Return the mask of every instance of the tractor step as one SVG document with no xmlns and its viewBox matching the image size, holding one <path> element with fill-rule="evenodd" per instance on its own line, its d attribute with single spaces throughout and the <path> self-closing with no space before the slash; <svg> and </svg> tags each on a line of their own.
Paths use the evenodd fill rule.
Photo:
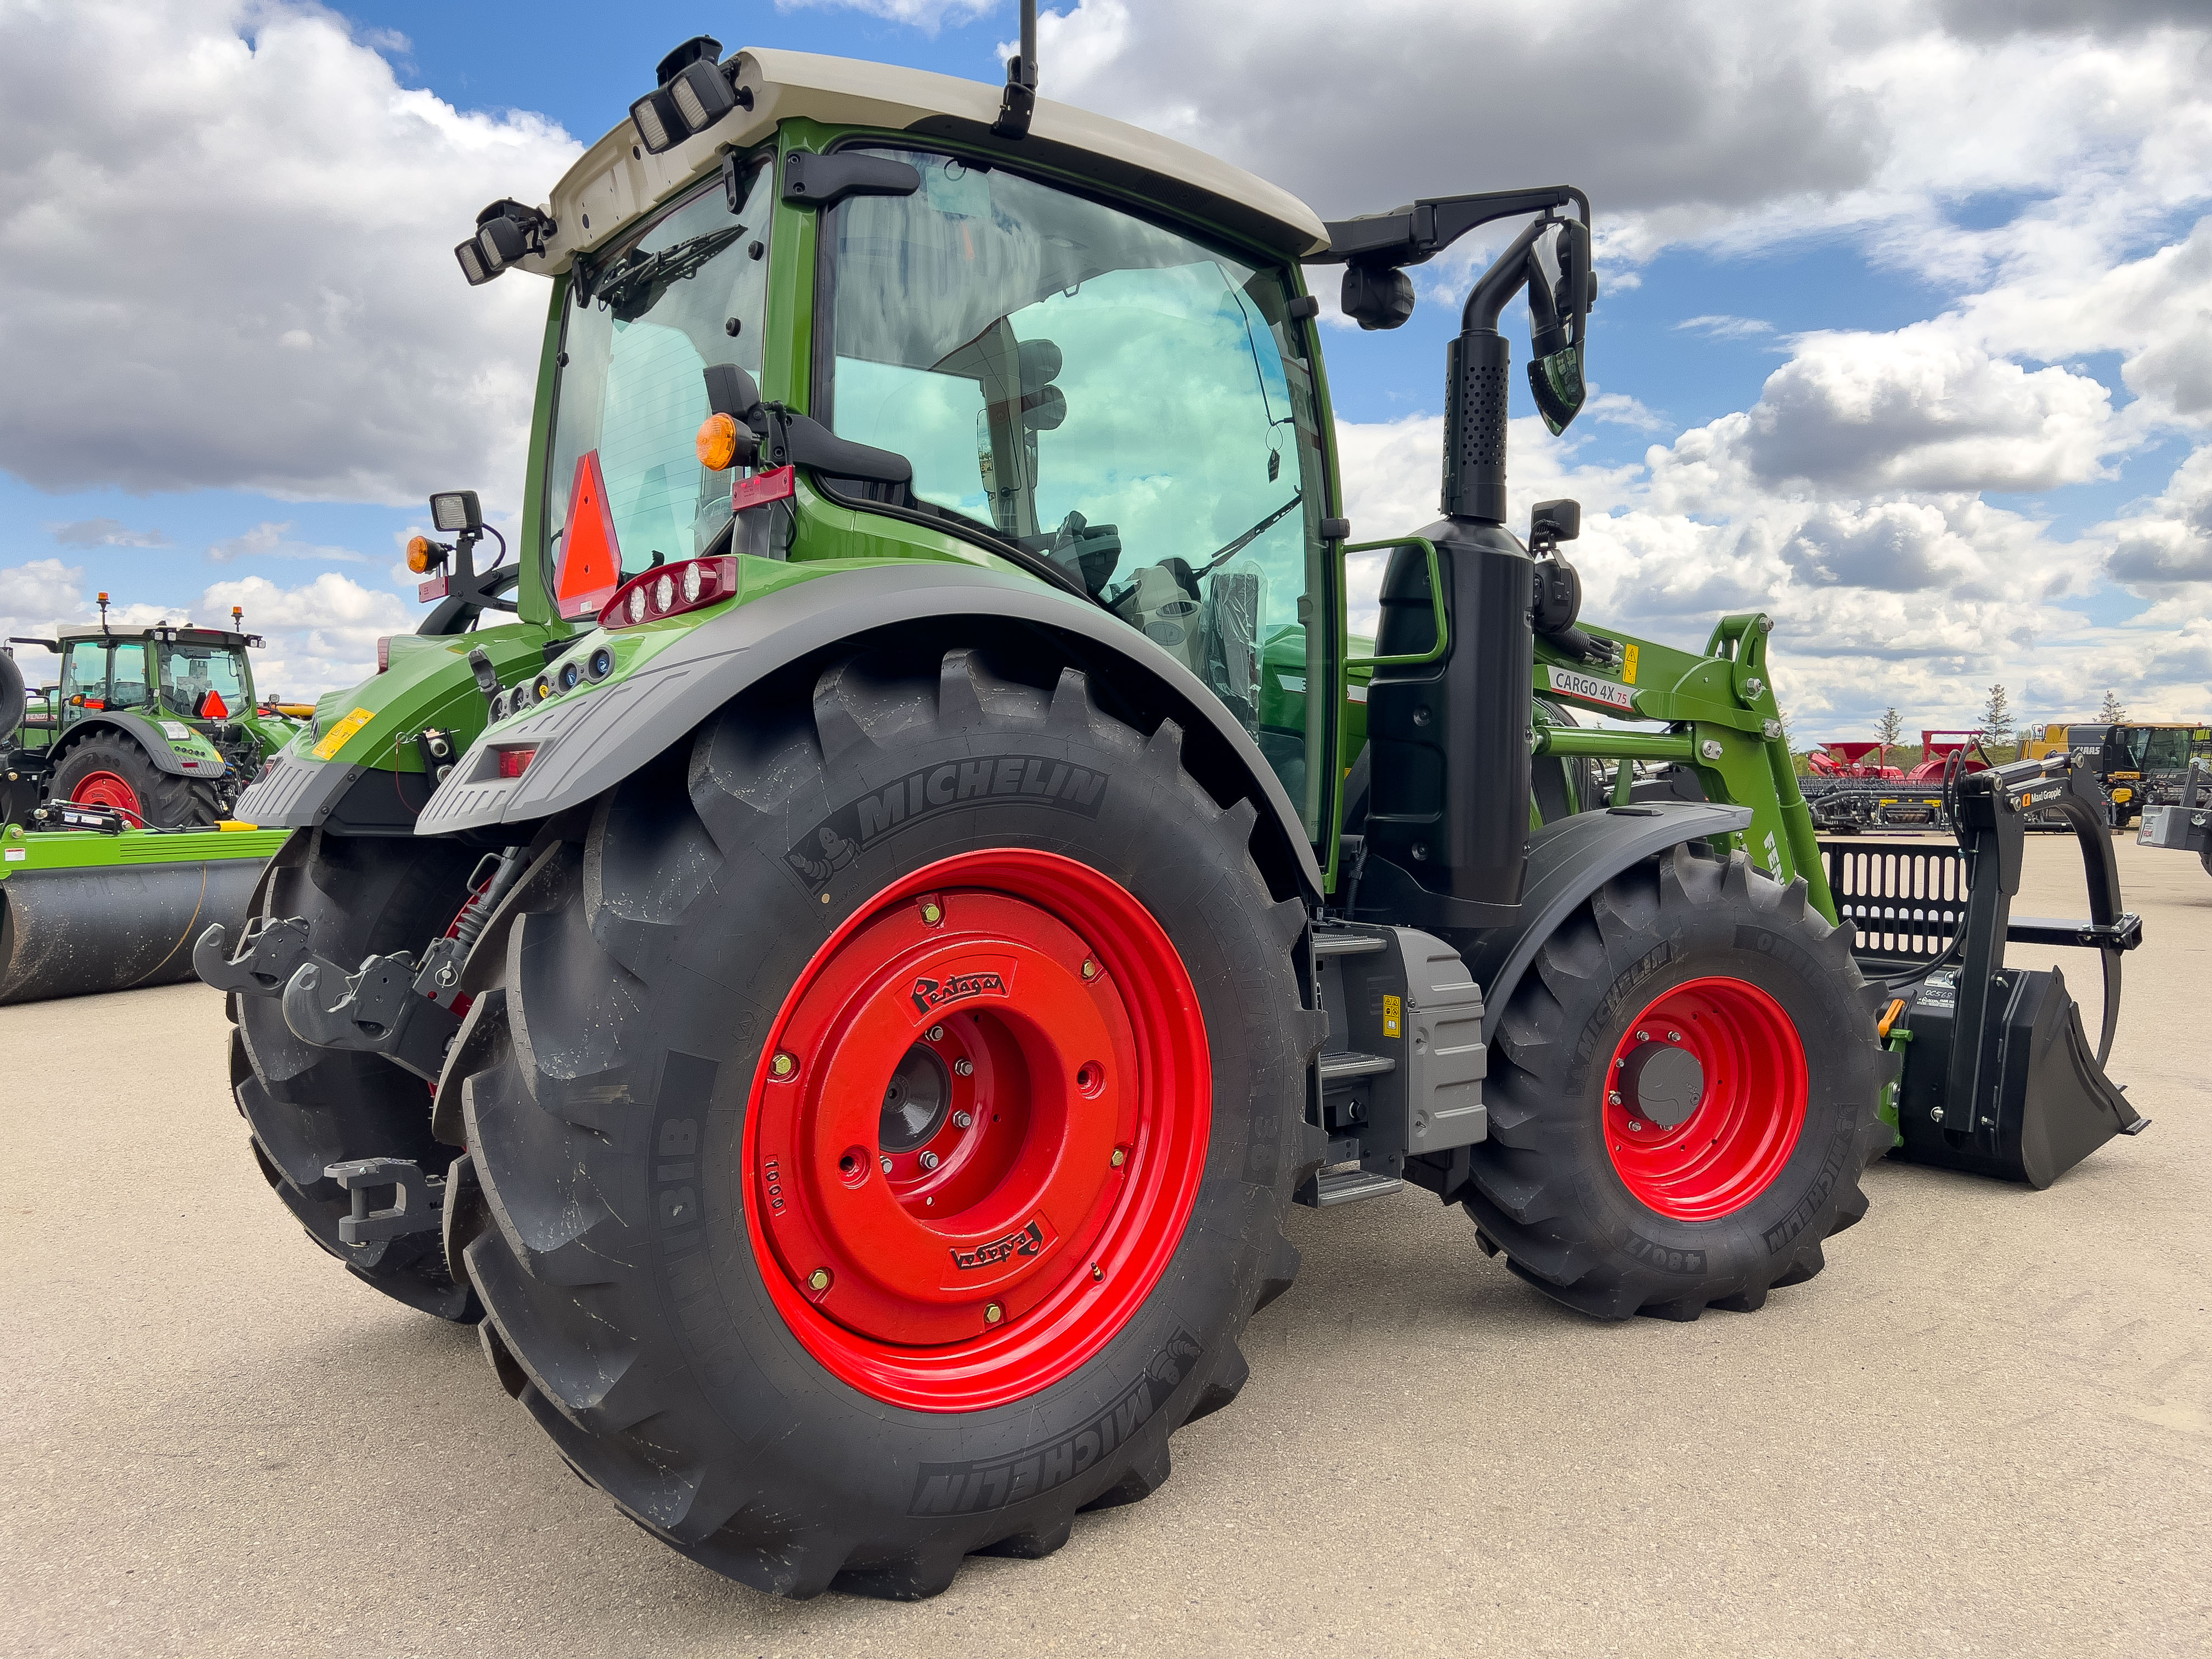
<svg viewBox="0 0 2212 1659">
<path fill-rule="evenodd" d="M 1325 1208 L 1386 1195 L 1399 1191 L 1404 1184 L 1401 1178 L 1356 1168 L 1322 1172 L 1315 1178 L 1311 1207 Z"/>
<path fill-rule="evenodd" d="M 1324 1088 L 1347 1084 L 1357 1079 L 1388 1074 L 1397 1070 L 1397 1060 L 1389 1056 L 1352 1052 L 1323 1054 L 1319 1063 L 1320 1074 Z"/>
</svg>

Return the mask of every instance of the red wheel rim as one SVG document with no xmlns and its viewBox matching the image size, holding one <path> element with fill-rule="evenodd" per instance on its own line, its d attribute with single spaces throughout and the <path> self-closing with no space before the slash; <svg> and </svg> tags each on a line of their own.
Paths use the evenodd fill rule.
<svg viewBox="0 0 2212 1659">
<path fill-rule="evenodd" d="M 817 951 L 780 1009 L 755 1077 L 742 1149 L 748 1231 L 770 1297 L 801 1344 L 834 1375 L 873 1398 L 925 1411 L 969 1411 L 1006 1403 L 1051 1385 L 1096 1355 L 1145 1302 L 1176 1250 L 1195 1203 L 1210 1133 L 1210 1057 L 1195 988 L 1166 933 L 1131 893 L 1088 866 L 1054 854 L 992 848 L 928 866 L 879 892 Z"/>
<path fill-rule="evenodd" d="M 1603 1112 L 1607 1149 L 1615 1171 L 1637 1200 L 1659 1213 L 1691 1222 L 1713 1219 L 1740 1210 L 1768 1188 L 1788 1162 L 1802 1131 L 1807 1109 L 1808 1070 L 1802 1038 L 1791 1019 L 1771 994 L 1743 980 L 1706 976 L 1676 986 L 1649 1003 L 1632 1020 L 1613 1054 L 1607 1071 Z M 1701 1077 L 1689 1115 L 1669 1127 L 1640 1107 L 1633 1079 L 1662 1049 L 1676 1049 L 1695 1060 Z"/>
<path fill-rule="evenodd" d="M 111 771 L 100 770 L 88 773 L 76 784 L 70 799 L 73 804 L 112 808 L 143 823 L 140 804 L 134 789 L 125 778 Z"/>
</svg>

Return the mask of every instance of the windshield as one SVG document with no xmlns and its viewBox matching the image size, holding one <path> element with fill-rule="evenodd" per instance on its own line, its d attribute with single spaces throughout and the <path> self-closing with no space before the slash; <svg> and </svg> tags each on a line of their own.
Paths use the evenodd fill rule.
<svg viewBox="0 0 2212 1659">
<path fill-rule="evenodd" d="M 2146 770 L 2184 768 L 2188 764 L 2190 732 L 2185 727 L 2145 730 L 2136 733 L 2130 747 L 2140 768 Z"/>
<path fill-rule="evenodd" d="M 732 363 L 757 377 L 762 363 L 772 170 L 755 161 L 739 175 L 740 205 L 734 213 L 720 178 L 670 207 L 599 255 L 586 269 L 589 297 L 566 311 L 547 489 L 564 614 L 576 614 L 566 597 L 603 589 L 665 557 L 684 558 L 702 550 L 731 517 L 731 475 L 702 468 L 694 446 L 698 429 L 710 412 L 704 370 Z M 597 575 L 586 565 L 603 556 Z"/>
<path fill-rule="evenodd" d="M 252 703 L 250 672 L 244 651 L 219 646 L 177 644 L 164 647 L 161 653 L 161 702 L 171 712 L 188 717 L 211 719 L 234 718 L 248 711 Z"/>
<path fill-rule="evenodd" d="M 1307 689 L 1305 612 L 1320 581 L 1322 455 L 1304 330 L 1289 319 L 1287 273 L 1252 264 L 1177 232 L 1002 169 L 923 151 L 883 150 L 920 170 L 924 187 L 911 197 L 854 197 L 833 210 L 833 427 L 839 435 L 908 456 L 918 499 L 1048 558 L 1198 674 L 1253 734 L 1318 838 L 1323 768 L 1308 766 L 1308 732 L 1322 732 L 1324 673 Z"/>
</svg>

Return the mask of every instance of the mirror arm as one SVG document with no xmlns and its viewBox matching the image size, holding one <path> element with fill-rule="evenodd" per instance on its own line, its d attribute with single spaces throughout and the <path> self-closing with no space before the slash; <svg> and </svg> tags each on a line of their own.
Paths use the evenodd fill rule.
<svg viewBox="0 0 2212 1659">
<path fill-rule="evenodd" d="M 1547 217 L 1531 222 L 1474 284 L 1466 302 L 1462 317 L 1462 332 L 1486 331 L 1495 333 L 1504 308 L 1527 282 L 1540 279 L 1540 271 L 1531 254 L 1535 242 L 1555 222 Z"/>
</svg>

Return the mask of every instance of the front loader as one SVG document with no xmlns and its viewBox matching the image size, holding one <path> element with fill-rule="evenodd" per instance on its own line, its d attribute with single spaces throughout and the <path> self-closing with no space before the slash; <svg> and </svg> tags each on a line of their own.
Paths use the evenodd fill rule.
<svg viewBox="0 0 2212 1659">
<path fill-rule="evenodd" d="M 583 1476 L 687 1557 L 768 1591 L 929 1595 L 973 1553 L 1040 1556 L 1063 1544 L 1078 1512 L 1144 1498 L 1167 1478 L 1170 1433 L 1237 1395 L 1245 1322 L 1296 1274 L 1284 1214 L 1419 1186 L 1465 1208 L 1484 1245 L 1545 1294 L 1599 1318 L 1751 1309 L 1821 1270 L 1825 1240 L 1863 1212 L 1859 1172 L 1897 1139 L 1882 1113 L 1899 1068 L 1836 908 L 1783 733 L 1764 616 L 1728 617 L 1691 653 L 1582 618 L 1572 501 L 1540 506 L 1527 543 L 1506 527 L 1507 304 L 1527 296 L 1535 406 L 1559 430 L 1582 405 L 1593 278 L 1589 204 L 1566 185 L 1443 198 L 1333 224 L 1266 182 L 1150 134 L 1038 98 L 1030 9 L 1004 89 L 872 64 L 691 40 L 538 206 L 495 202 L 455 252 L 471 284 L 518 271 L 550 283 L 513 630 L 459 654 L 410 653 L 410 698 L 337 697 L 351 712 L 276 759 L 240 811 L 295 830 L 243 938 L 211 929 L 198 957 L 239 1011 L 233 1076 L 265 1172 L 319 1242 L 380 1289 L 477 1328 L 492 1368 Z M 1342 264 L 1346 313 L 1389 328 L 1413 309 L 1409 268 L 1501 218 L 1527 222 L 1470 294 L 1448 365 L 1443 518 L 1415 534 L 1355 542 L 1342 507 L 1309 264 Z M 1345 557 L 1388 550 L 1372 645 L 1347 631 Z"/>
</svg>

